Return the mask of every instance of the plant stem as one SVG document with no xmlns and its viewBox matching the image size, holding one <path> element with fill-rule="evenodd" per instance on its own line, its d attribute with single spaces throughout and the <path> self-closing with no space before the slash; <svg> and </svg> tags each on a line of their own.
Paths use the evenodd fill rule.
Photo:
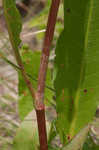
<svg viewBox="0 0 99 150">
<path fill-rule="evenodd" d="M 1 58 L 7 63 L 13 67 L 15 69 L 17 70 L 15 71 L 21 71 L 21 68 L 17 65 L 12 62 L 8 59 L 7 59 L 5 55 L 4 57 L 4 55 L 1 51 L 0 53 L 0 58 Z M 31 79 L 36 82 L 38 82 L 38 80 L 34 77 L 32 77 L 32 75 L 26 72 L 27 76 Z M 53 92 L 55 92 L 55 89 L 47 85 L 45 85 L 46 88 Z"/>
<path fill-rule="evenodd" d="M 57 16 L 59 6 L 60 2 L 60 0 L 52 0 L 52 2 L 49 15 L 47 27 L 45 35 L 45 39 L 44 40 L 42 54 L 40 68 L 38 80 L 38 86 L 36 94 L 35 105 L 37 117 L 38 126 L 39 136 L 40 146 L 40 150 L 48 150 L 47 137 L 46 129 L 45 112 L 45 108 L 43 100 L 44 100 L 44 92 L 45 86 L 46 74 L 48 66 L 48 61 L 50 52 L 50 48 L 52 40 L 53 40 L 54 32 Z"/>
<path fill-rule="evenodd" d="M 16 60 L 19 67 L 24 80 L 26 83 L 31 95 L 34 100 L 35 100 L 35 91 L 31 82 L 29 79 L 29 78 L 24 68 L 24 66 L 20 55 L 19 51 L 14 51 L 15 53 Z M 12 44 L 12 46 L 13 46 L 13 45 Z M 13 48 L 14 50 L 14 47 Z M 34 101 L 33 102 L 34 104 Z"/>
</svg>

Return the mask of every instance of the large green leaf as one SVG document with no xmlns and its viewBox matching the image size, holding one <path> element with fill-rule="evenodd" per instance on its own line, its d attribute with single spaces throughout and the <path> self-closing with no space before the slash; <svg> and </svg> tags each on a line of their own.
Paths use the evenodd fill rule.
<svg viewBox="0 0 99 150">
<path fill-rule="evenodd" d="M 94 116 L 96 110 L 97 104 L 99 97 L 99 51 L 98 53 L 99 47 L 99 0 L 65 0 L 64 3 L 64 30 L 61 34 L 57 44 L 56 51 L 55 66 L 54 77 L 55 83 L 54 81 L 56 91 L 57 111 L 58 115 L 57 122 L 57 127 L 62 140 L 64 143 L 68 138 L 72 139 L 80 130 L 82 128 L 92 120 Z"/>
</svg>

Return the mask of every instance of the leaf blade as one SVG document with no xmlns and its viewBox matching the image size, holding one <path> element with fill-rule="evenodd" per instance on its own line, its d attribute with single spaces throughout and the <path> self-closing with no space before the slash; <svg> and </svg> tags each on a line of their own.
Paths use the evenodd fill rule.
<svg viewBox="0 0 99 150">
<path fill-rule="evenodd" d="M 22 27 L 21 17 L 16 7 L 15 0 L 3 0 L 3 4 L 4 12 L 5 17 L 8 29 L 9 35 L 10 40 L 12 44 L 13 50 L 18 51 L 19 48 L 18 48 L 21 42 L 20 38 L 20 34 Z"/>
<path fill-rule="evenodd" d="M 98 101 L 99 96 L 98 92 L 99 88 L 98 84 L 99 80 L 99 71 L 98 66 L 99 62 L 98 58 L 99 56 L 98 52 L 99 44 L 99 32 L 98 30 L 99 26 L 98 22 L 99 14 L 98 4 L 99 2 L 96 0 L 85 1 L 85 0 L 81 1 L 77 0 L 76 1 L 75 3 L 73 0 L 66 0 L 68 1 L 64 1 L 64 30 L 61 34 L 57 44 L 56 50 L 55 67 L 54 77 L 55 79 L 54 83 L 56 91 L 57 109 L 58 116 L 57 123 L 57 127 L 60 135 L 63 142 L 67 140 L 68 140 L 68 136 L 72 139 L 74 135 L 76 135 L 80 130 L 82 128 L 89 123 L 93 119 L 96 109 Z"/>
</svg>

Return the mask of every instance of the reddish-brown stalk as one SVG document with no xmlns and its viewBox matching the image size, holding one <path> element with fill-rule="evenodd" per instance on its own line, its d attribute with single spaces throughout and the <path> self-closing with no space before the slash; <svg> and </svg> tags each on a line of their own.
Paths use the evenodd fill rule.
<svg viewBox="0 0 99 150">
<path fill-rule="evenodd" d="M 44 92 L 45 86 L 46 74 L 48 65 L 48 61 L 50 52 L 50 48 L 52 40 L 53 40 L 54 32 L 57 16 L 59 6 L 60 2 L 60 0 L 52 0 L 52 2 L 49 15 L 47 27 L 45 35 L 45 39 L 44 40 L 42 53 L 41 60 L 39 75 L 38 80 L 38 88 L 36 94 L 35 105 L 37 117 L 38 126 L 39 136 L 40 146 L 40 150 L 48 150 L 47 139 L 46 127 L 45 114 L 45 108 L 43 100 L 44 100 Z"/>
</svg>

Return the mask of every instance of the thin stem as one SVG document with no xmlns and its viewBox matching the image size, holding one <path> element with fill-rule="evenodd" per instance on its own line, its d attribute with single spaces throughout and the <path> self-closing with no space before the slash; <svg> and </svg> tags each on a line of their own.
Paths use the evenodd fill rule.
<svg viewBox="0 0 99 150">
<path fill-rule="evenodd" d="M 43 100 L 44 100 L 44 94 L 45 84 L 46 76 L 48 65 L 48 61 L 50 52 L 50 48 L 52 40 L 53 40 L 54 32 L 57 16 L 59 6 L 60 2 L 60 0 L 52 0 L 52 2 L 49 15 L 47 27 L 45 35 L 45 39 L 44 39 L 42 55 L 41 60 L 39 75 L 38 80 L 38 86 L 36 96 L 35 105 L 37 117 L 38 125 L 39 134 L 40 146 L 40 150 L 48 150 L 47 137 L 46 129 L 45 114 L 45 108 Z M 41 122 L 42 120 L 42 124 Z"/>
<path fill-rule="evenodd" d="M 24 68 L 24 66 L 20 55 L 19 51 L 14 50 L 14 55 L 15 53 L 16 60 L 19 67 L 21 71 L 22 77 L 23 75 L 24 80 L 26 83 L 31 95 L 33 99 L 34 100 L 35 100 L 35 91 L 31 82 L 29 79 L 29 77 L 28 77 Z M 13 49 L 14 49 L 13 44 L 12 45 Z M 34 101 L 32 102 L 34 103 Z"/>
<path fill-rule="evenodd" d="M 51 41 L 52 43 L 54 32 L 55 27 L 57 16 L 57 14 L 59 6 L 60 0 L 52 0 L 52 3 L 49 16 L 47 27 L 46 34 L 45 32 L 45 37 L 43 45 L 43 49 L 42 53 L 41 62 L 39 74 L 38 81 L 38 89 L 37 93 L 39 93 L 41 95 L 43 96 L 39 99 L 41 99 L 43 100 L 44 95 L 45 83 L 46 75 L 48 64 L 49 57 L 50 51 Z"/>
<path fill-rule="evenodd" d="M 21 72 L 25 82 L 26 82 L 28 88 L 30 92 L 33 99 L 34 101 L 35 97 L 35 92 L 32 84 L 30 80 L 29 79 L 29 78 L 26 73 L 24 67 L 20 54 L 18 48 L 18 43 L 16 41 L 18 37 L 18 42 L 19 40 L 18 34 L 16 34 L 16 38 L 15 37 L 14 38 L 15 34 L 13 34 L 14 30 L 13 32 L 13 28 L 11 24 L 12 24 L 9 19 L 11 12 L 10 15 L 8 10 L 9 10 L 10 8 L 12 13 L 16 13 L 19 19 L 18 11 L 17 13 L 15 6 L 16 8 L 15 2 L 11 1 L 11 5 L 8 6 L 7 3 L 8 5 L 7 1 L 3 0 L 4 15 L 5 17 L 7 27 L 10 41 L 11 42 L 12 48 L 14 52 L 14 53 L 17 63 L 21 70 Z M 16 26 L 19 24 L 17 23 L 21 21 L 16 21 Z M 15 17 L 11 16 L 12 18 L 11 17 L 12 21 L 14 18 Z M 19 23 L 20 28 L 21 27 L 21 23 Z M 12 4 L 12 8 L 11 6 Z"/>
<path fill-rule="evenodd" d="M 0 51 L 0 56 L 5 62 L 9 64 L 15 69 L 16 69 L 17 72 L 18 70 L 21 71 L 21 68 L 17 65 L 12 62 L 8 59 L 7 60 L 6 56 L 3 56 L 5 55 L 1 52 Z M 30 75 L 30 74 L 26 72 L 27 76 L 31 79 L 36 82 L 37 82 L 39 81 L 35 78 L 31 76 L 33 75 Z M 47 85 L 45 85 L 46 88 L 53 92 L 55 92 L 55 89 Z"/>
</svg>

